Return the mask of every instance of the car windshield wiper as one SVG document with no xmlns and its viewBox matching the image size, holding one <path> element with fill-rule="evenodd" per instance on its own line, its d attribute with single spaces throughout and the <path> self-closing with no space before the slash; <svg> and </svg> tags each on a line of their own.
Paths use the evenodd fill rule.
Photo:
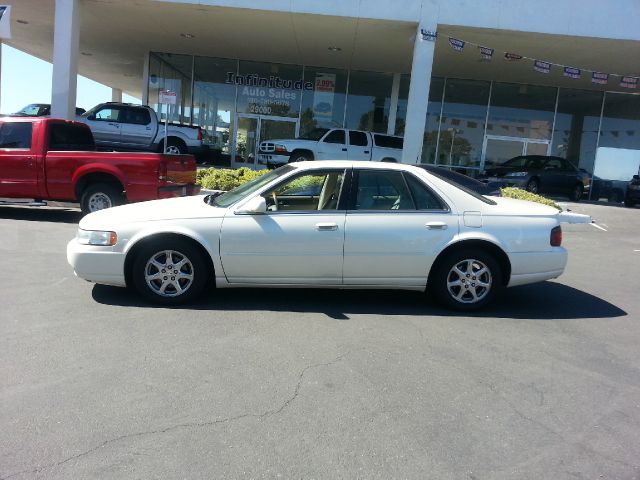
<svg viewBox="0 0 640 480">
<path fill-rule="evenodd" d="M 226 192 L 223 191 L 217 191 L 212 193 L 205 196 L 204 200 L 208 205 L 215 206 L 215 198 Z"/>
</svg>

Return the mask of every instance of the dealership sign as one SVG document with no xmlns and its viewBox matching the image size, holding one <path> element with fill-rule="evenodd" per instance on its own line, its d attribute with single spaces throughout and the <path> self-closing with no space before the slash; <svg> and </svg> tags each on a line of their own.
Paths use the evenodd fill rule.
<svg viewBox="0 0 640 480">
<path fill-rule="evenodd" d="M 10 26 L 10 20 L 11 6 L 7 5 L 0 5 L 0 39 L 11 39 Z"/>
<path fill-rule="evenodd" d="M 161 90 L 159 93 L 159 104 L 174 105 L 176 104 L 176 92 L 175 92 L 168 90 Z"/>
</svg>

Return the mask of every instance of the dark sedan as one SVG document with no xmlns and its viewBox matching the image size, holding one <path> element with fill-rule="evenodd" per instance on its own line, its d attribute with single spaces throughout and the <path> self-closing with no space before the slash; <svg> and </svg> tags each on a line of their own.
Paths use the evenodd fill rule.
<svg viewBox="0 0 640 480">
<path fill-rule="evenodd" d="M 569 161 L 561 157 L 528 155 L 515 157 L 499 165 L 486 169 L 486 176 L 487 180 L 499 182 L 503 186 L 511 186 L 521 188 L 534 193 L 561 194 L 568 196 L 573 201 L 578 201 L 587 193 L 590 186 L 590 175 L 586 172 L 577 168 Z"/>
<path fill-rule="evenodd" d="M 635 205 L 640 204 L 640 176 L 635 174 L 629 182 L 627 186 L 625 195 L 624 204 L 626 207 L 633 208 Z"/>
</svg>

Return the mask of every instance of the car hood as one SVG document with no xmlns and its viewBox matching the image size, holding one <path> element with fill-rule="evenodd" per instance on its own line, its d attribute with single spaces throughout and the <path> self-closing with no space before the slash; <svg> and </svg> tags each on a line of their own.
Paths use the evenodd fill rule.
<svg viewBox="0 0 640 480">
<path fill-rule="evenodd" d="M 227 209 L 208 205 L 204 200 L 204 195 L 191 196 L 135 203 L 111 208 L 92 213 L 84 217 L 78 226 L 83 229 L 103 229 L 109 226 L 121 224 L 148 221 L 157 221 L 179 219 L 210 218 L 223 217 Z"/>
</svg>

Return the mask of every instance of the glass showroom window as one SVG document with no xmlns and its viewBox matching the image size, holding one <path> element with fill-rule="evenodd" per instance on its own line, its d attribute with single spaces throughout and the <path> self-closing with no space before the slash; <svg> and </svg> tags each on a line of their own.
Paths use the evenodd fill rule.
<svg viewBox="0 0 640 480">
<path fill-rule="evenodd" d="M 494 82 L 492 89 L 491 103 L 486 135 L 516 137 L 534 139 L 550 140 L 551 136 L 557 92 L 557 88 L 522 84 L 514 84 Z"/>
<path fill-rule="evenodd" d="M 611 147 L 625 149 L 640 150 L 640 95 L 636 94 L 628 94 L 607 92 L 605 98 L 599 145 L 601 147 Z"/>
<path fill-rule="evenodd" d="M 484 136 L 484 129 L 488 103 L 489 99 L 490 83 L 485 81 L 447 79 L 445 86 L 444 103 L 441 120 L 436 164 L 474 169 L 479 168 L 481 159 Z"/>
<path fill-rule="evenodd" d="M 170 122 L 191 124 L 191 80 L 193 64 L 193 57 L 189 55 L 183 55 L 159 53 L 151 53 L 149 68 L 149 104 L 158 114 L 159 119 L 164 120 L 168 108 Z M 159 105 L 159 90 L 170 90 L 176 93 L 176 105 Z"/>
<path fill-rule="evenodd" d="M 215 150 L 226 153 L 230 153 L 230 140 L 232 136 L 233 122 L 235 111 L 236 86 L 226 82 L 228 72 L 236 72 L 238 62 L 234 60 L 205 57 L 195 57 L 194 71 L 193 124 L 202 128 L 205 133 L 205 139 L 211 146 Z"/>
<path fill-rule="evenodd" d="M 581 167 L 592 173 L 596 154 L 597 136 L 603 97 L 602 92 L 561 88 L 558 97 L 558 105 L 554 130 L 551 154 L 559 156 L 567 159 L 576 166 Z"/>
<path fill-rule="evenodd" d="M 246 61 L 239 61 L 239 71 L 237 75 L 229 72 L 226 81 L 237 86 L 237 112 L 247 114 L 298 118 L 302 92 L 305 88 L 305 83 L 302 77 L 302 67 L 295 65 L 277 64 Z M 313 89 L 312 85 L 306 84 L 307 89 Z"/>
<path fill-rule="evenodd" d="M 396 118 L 396 122 L 394 130 L 394 135 L 404 136 L 408 101 L 408 96 L 410 84 L 411 76 L 407 74 L 402 74 L 400 77 L 400 81 L 398 99 Z"/>
<path fill-rule="evenodd" d="M 425 163 L 434 164 L 436 160 L 436 152 L 438 145 L 438 135 L 442 102 L 442 98 L 444 87 L 444 79 L 439 77 L 432 77 L 430 87 L 423 142 L 423 146 L 421 159 L 421 163 Z"/>
<path fill-rule="evenodd" d="M 347 72 L 343 70 L 317 67 L 304 67 L 304 80 L 313 86 L 313 90 L 304 90 L 303 93 L 300 123 L 300 134 L 303 135 L 315 128 L 330 128 L 343 127 L 346 96 L 347 78 Z"/>
<path fill-rule="evenodd" d="M 393 74 L 358 71 L 351 71 L 349 81 L 349 90 L 347 98 L 346 123 L 347 128 L 383 133 L 387 132 L 391 92 L 393 80 Z"/>
</svg>

